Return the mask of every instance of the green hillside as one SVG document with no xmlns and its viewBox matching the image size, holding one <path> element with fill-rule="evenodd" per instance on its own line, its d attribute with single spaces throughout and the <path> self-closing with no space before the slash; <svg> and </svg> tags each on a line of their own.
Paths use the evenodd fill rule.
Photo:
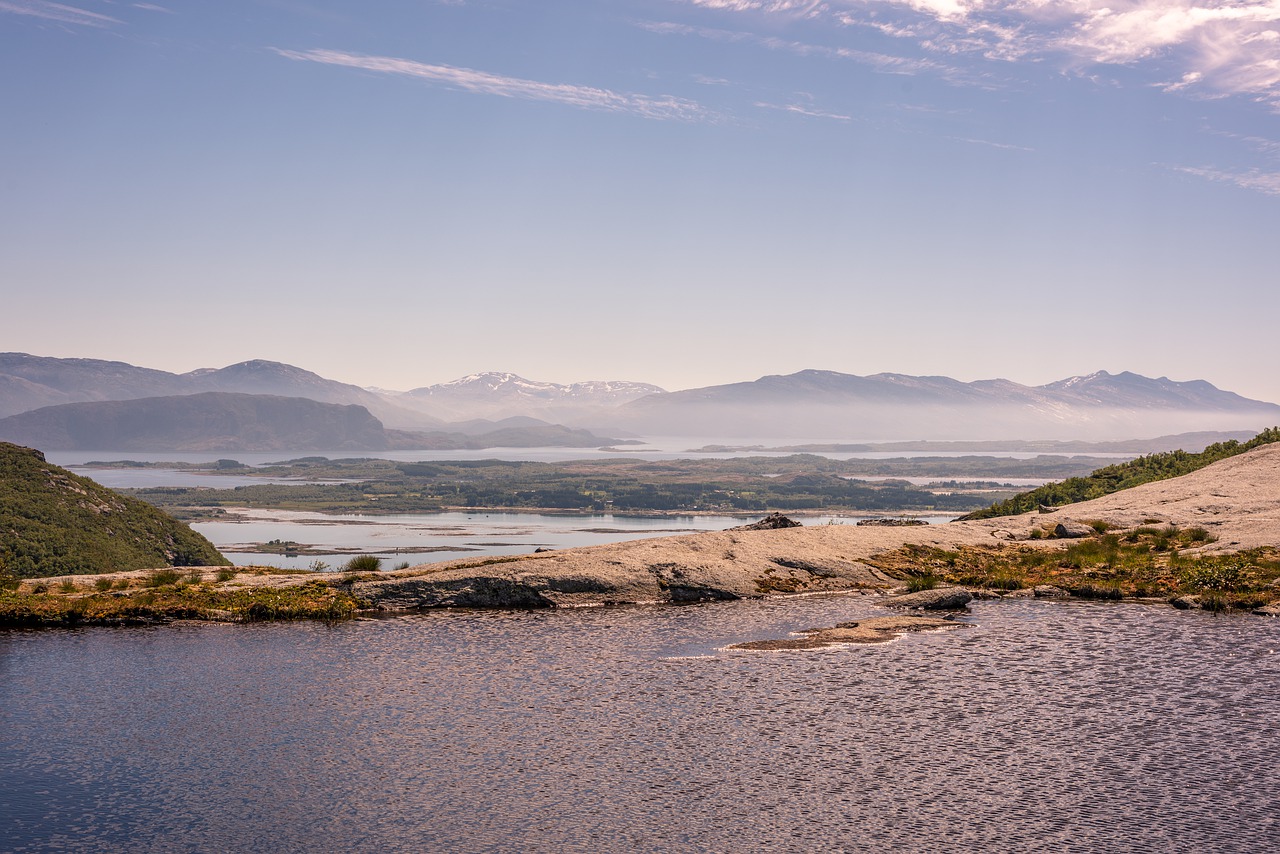
<svg viewBox="0 0 1280 854">
<path fill-rule="evenodd" d="M 962 517 L 962 521 L 1016 515 L 1035 510 L 1042 506 L 1055 507 L 1096 498 L 1146 483 L 1185 475 L 1223 459 L 1240 454 L 1259 446 L 1280 441 L 1280 427 L 1273 427 L 1263 431 L 1253 438 L 1243 443 L 1233 440 L 1211 444 L 1198 454 L 1179 450 L 1147 455 L 1127 462 L 1101 468 L 1084 477 L 1075 477 L 1046 485 Z"/>
<path fill-rule="evenodd" d="M 39 451 L 0 441 L 0 577 L 23 578 L 97 573 L 169 566 L 201 566 L 230 564 L 208 540 L 149 504 L 116 493 L 87 478 L 81 477 L 47 462 Z"/>
</svg>

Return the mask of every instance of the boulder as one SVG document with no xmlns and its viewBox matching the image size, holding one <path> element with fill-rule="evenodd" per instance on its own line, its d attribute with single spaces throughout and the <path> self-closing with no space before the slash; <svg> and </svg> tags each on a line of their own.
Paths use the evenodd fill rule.
<svg viewBox="0 0 1280 854">
<path fill-rule="evenodd" d="M 1089 537 L 1094 535 L 1098 532 L 1094 528 L 1088 525 L 1068 520 L 1064 520 L 1056 525 L 1054 532 L 1056 537 L 1064 539 L 1071 539 Z"/>
<path fill-rule="evenodd" d="M 890 597 L 884 604 L 893 607 L 934 610 L 963 609 L 973 598 L 972 594 L 966 589 L 958 587 L 940 587 L 932 589 Z"/>
<path fill-rule="evenodd" d="M 1193 595 L 1180 595 L 1171 598 L 1168 603 L 1181 610 L 1194 610 L 1204 608 L 1199 596 Z"/>
<path fill-rule="evenodd" d="M 1275 602 L 1258 608 L 1253 611 L 1254 614 L 1263 616 L 1280 617 L 1280 602 Z"/>
</svg>

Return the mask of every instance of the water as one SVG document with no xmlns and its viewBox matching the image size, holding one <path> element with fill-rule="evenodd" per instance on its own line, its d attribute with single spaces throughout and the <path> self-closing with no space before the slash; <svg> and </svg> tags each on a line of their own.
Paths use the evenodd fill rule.
<svg viewBox="0 0 1280 854">
<path fill-rule="evenodd" d="M 1187 613 L 1152 606 L 1016 601 L 974 604 L 968 630 L 907 636 L 890 644 L 799 652 L 725 651 L 726 644 L 881 612 L 870 597 L 827 596 L 695 606 L 558 611 L 433 613 L 341 624 L 188 625 L 140 629 L 0 633 L 0 850 L 15 851 L 701 851 L 1271 851 L 1278 834 L 1280 620 Z"/>
<path fill-rule="evenodd" d="M 743 446 L 757 445 L 782 447 L 798 445 L 797 440 L 737 440 L 720 437 L 646 437 L 644 445 L 619 445 L 616 449 L 543 447 L 529 448 L 493 448 L 478 450 L 313 451 L 228 452 L 212 453 L 188 452 L 154 452 L 107 450 L 89 451 L 53 451 L 45 453 L 49 462 L 65 467 L 82 466 L 89 461 L 190 462 L 210 462 L 220 457 L 234 459 L 247 465 L 258 466 L 309 456 L 323 456 L 330 459 L 373 458 L 402 462 L 492 459 L 517 461 L 562 462 L 576 460 L 632 458 L 645 460 L 722 459 L 788 456 L 795 452 L 732 451 L 695 453 L 693 449 L 716 444 Z M 1032 459 L 1039 456 L 1086 456 L 1121 460 L 1133 458 L 1134 454 L 1079 452 L 1031 452 L 1011 451 L 944 451 L 814 452 L 814 455 L 838 460 L 865 459 L 873 460 L 928 457 L 951 458 L 979 456 L 1018 459 Z M 864 444 L 871 440 L 815 439 L 814 444 Z"/>
<path fill-rule="evenodd" d="M 471 511 L 365 516 L 254 509 L 238 511 L 253 517 L 246 521 L 195 522 L 190 527 L 208 538 L 235 565 L 265 565 L 305 569 L 319 559 L 334 568 L 342 563 L 342 555 L 300 554 L 296 556 L 247 552 L 245 546 L 278 540 L 309 545 L 320 551 L 379 554 L 396 563 L 407 561 L 413 564 L 473 556 L 528 554 L 538 548 L 558 549 L 605 544 L 636 539 L 724 529 L 759 519 L 761 514 L 743 518 L 717 515 L 653 517 L 604 514 L 550 514 Z M 857 524 L 854 517 L 802 517 L 805 525 Z M 919 516 L 932 524 L 948 521 L 953 516 Z"/>
</svg>

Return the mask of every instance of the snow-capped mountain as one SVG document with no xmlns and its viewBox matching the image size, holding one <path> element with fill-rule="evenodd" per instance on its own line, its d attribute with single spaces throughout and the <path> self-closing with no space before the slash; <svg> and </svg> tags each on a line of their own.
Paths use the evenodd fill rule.
<svg viewBox="0 0 1280 854">
<path fill-rule="evenodd" d="M 400 404 L 450 421 L 477 418 L 504 418 L 516 415 L 533 415 L 541 418 L 581 420 L 647 395 L 663 393 L 663 389 L 649 384 L 626 381 L 590 381 L 567 384 L 533 381 L 508 372 L 475 373 L 452 381 L 407 391 L 394 399 Z"/>
</svg>

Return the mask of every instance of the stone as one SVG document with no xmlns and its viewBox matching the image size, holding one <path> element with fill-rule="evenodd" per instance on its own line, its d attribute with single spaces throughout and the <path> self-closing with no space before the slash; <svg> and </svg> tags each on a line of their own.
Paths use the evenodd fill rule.
<svg viewBox="0 0 1280 854">
<path fill-rule="evenodd" d="M 932 610 L 963 609 L 973 598 L 972 594 L 966 589 L 958 587 L 940 587 L 932 589 L 890 597 L 884 604 L 893 607 L 914 608 Z"/>
<path fill-rule="evenodd" d="M 1070 592 L 1054 585 L 1043 584 L 1037 585 L 1033 588 L 1033 593 L 1036 598 L 1040 598 L 1061 599 L 1070 598 Z"/>
<path fill-rule="evenodd" d="M 1262 616 L 1280 617 L 1280 602 L 1276 602 L 1256 609 L 1252 613 Z"/>
<path fill-rule="evenodd" d="M 1065 520 L 1056 525 L 1054 532 L 1056 537 L 1064 539 L 1072 539 L 1088 537 L 1095 535 L 1098 532 L 1091 526 L 1069 520 Z"/>
<path fill-rule="evenodd" d="M 1168 603 L 1181 610 L 1194 610 L 1203 608 L 1200 597 L 1195 595 L 1180 595 L 1171 598 Z"/>
</svg>

